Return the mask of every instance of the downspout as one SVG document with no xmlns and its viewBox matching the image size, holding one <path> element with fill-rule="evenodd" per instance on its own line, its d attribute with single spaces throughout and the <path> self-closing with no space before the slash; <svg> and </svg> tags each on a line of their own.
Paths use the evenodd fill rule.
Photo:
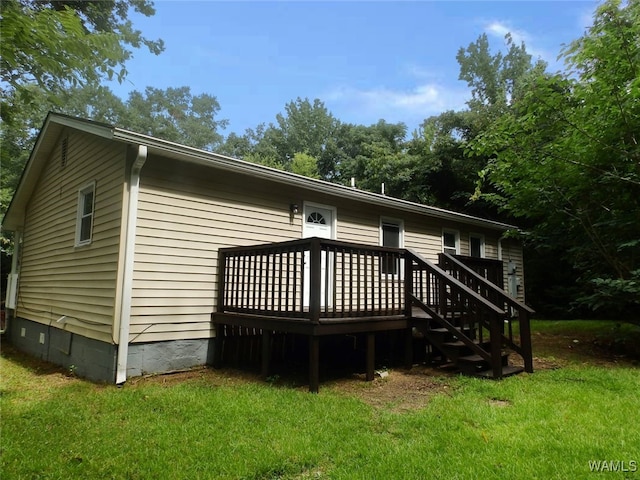
<svg viewBox="0 0 640 480">
<path fill-rule="evenodd" d="M 123 384 L 127 378 L 127 364 L 130 324 L 135 247 L 140 176 L 141 170 L 147 159 L 147 146 L 139 144 L 137 155 L 131 168 L 129 185 L 128 208 L 126 231 L 122 296 L 117 361 L 116 384 Z"/>
<path fill-rule="evenodd" d="M 7 283 L 7 288 L 4 308 L 2 309 L 1 314 L 3 317 L 2 325 L 0 325 L 0 334 L 4 334 L 8 329 L 10 320 L 12 320 L 16 317 L 17 309 L 17 303 L 19 283 L 19 268 L 20 264 L 19 257 L 21 254 L 22 231 L 16 230 L 14 233 L 14 248 L 11 267 L 11 272 L 8 276 Z M 7 310 L 11 310 L 11 315 L 7 315 Z"/>
</svg>

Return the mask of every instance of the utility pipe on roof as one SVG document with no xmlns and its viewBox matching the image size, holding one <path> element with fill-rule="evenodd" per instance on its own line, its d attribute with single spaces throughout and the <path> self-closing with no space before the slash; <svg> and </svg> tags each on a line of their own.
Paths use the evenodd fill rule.
<svg viewBox="0 0 640 480">
<path fill-rule="evenodd" d="M 128 210 L 126 230 L 122 295 L 117 361 L 116 384 L 123 384 L 127 378 L 127 363 L 129 339 L 134 261 L 139 190 L 140 173 L 147 159 L 147 146 L 139 144 L 137 155 L 131 168 L 129 183 Z"/>
</svg>

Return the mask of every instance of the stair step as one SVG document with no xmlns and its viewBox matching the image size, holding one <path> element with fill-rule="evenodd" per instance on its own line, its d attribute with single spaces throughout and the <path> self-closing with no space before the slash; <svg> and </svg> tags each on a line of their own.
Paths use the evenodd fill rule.
<svg viewBox="0 0 640 480">
<path fill-rule="evenodd" d="M 503 366 L 502 371 L 502 376 L 505 377 L 515 375 L 520 373 L 524 371 L 523 367 L 508 365 L 510 366 Z M 493 378 L 493 371 L 490 369 L 474 373 L 474 376 L 485 378 Z"/>
<path fill-rule="evenodd" d="M 486 360 L 481 356 L 477 354 L 471 354 L 473 355 L 468 355 L 459 357 L 457 360 L 458 362 L 473 363 L 477 363 L 486 362 Z M 501 355 L 504 360 L 507 356 L 508 358 L 508 353 L 503 351 Z"/>
<path fill-rule="evenodd" d="M 460 340 L 456 340 L 456 341 L 447 342 L 443 342 L 442 345 L 446 347 L 457 348 L 467 347 L 467 346 L 464 342 Z M 476 345 L 482 345 L 486 347 L 490 345 L 490 342 L 483 342 L 483 344 L 481 344 L 479 340 L 473 338 L 472 342 Z"/>
<path fill-rule="evenodd" d="M 486 362 L 486 360 L 481 356 L 477 354 L 471 354 L 473 355 L 468 355 L 459 357 L 457 360 L 458 362 L 471 363 L 475 363 Z"/>
<path fill-rule="evenodd" d="M 444 335 L 446 334 L 450 334 L 449 330 L 443 327 L 441 328 L 431 328 L 427 330 L 428 335 L 429 334 L 440 334 Z M 470 331 L 471 333 L 471 328 L 464 328 L 456 327 L 456 330 L 461 333 L 467 334 L 467 336 Z"/>
</svg>

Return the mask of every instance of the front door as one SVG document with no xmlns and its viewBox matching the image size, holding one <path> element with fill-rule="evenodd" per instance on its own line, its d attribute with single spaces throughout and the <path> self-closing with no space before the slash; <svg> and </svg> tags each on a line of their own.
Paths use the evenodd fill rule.
<svg viewBox="0 0 640 480">
<path fill-rule="evenodd" d="M 317 237 L 328 239 L 335 239 L 335 234 L 334 227 L 335 209 L 325 206 L 319 206 L 311 204 L 305 204 L 303 213 L 304 217 L 303 226 L 303 238 Z M 327 270 L 327 261 L 326 252 L 322 252 L 321 265 L 322 263 L 321 300 L 321 307 L 330 306 L 332 293 L 332 282 L 327 282 L 327 275 L 332 275 Z M 305 252 L 304 285 L 304 306 L 309 307 L 310 289 L 310 271 L 309 252 Z M 329 288 L 327 292 L 327 284 Z M 327 298 L 329 299 L 328 305 Z"/>
</svg>

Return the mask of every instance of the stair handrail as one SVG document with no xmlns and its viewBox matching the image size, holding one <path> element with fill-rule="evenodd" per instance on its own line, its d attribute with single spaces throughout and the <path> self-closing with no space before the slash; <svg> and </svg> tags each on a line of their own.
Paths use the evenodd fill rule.
<svg viewBox="0 0 640 480">
<path fill-rule="evenodd" d="M 487 288 L 497 295 L 514 309 L 519 310 L 521 309 L 530 314 L 534 314 L 536 312 L 531 307 L 513 297 L 495 284 L 489 281 L 484 277 L 472 269 L 468 267 L 462 262 L 450 254 L 445 252 L 439 254 L 457 268 L 465 271 L 469 275 L 470 275 L 480 282 Z"/>
<path fill-rule="evenodd" d="M 408 258 L 426 265 L 437 274 L 446 283 L 448 283 L 457 289 L 461 290 L 467 295 L 473 298 L 474 300 L 493 312 L 502 315 L 506 315 L 505 311 L 482 296 L 459 280 L 452 276 L 432 262 L 423 257 L 412 249 L 406 248 Z"/>
<path fill-rule="evenodd" d="M 506 317 L 506 312 L 445 271 L 416 252 L 406 248 L 409 264 L 414 261 L 419 265 L 426 266 L 444 285 L 448 285 L 462 294 L 488 313 L 488 327 L 490 334 L 490 353 L 477 346 L 470 348 L 490 363 L 494 378 L 502 378 L 502 362 L 501 358 L 502 346 L 502 318 Z M 435 315 L 435 319 L 449 330 L 450 326 L 448 321 L 442 315 Z M 478 321 L 480 326 L 487 320 L 479 317 Z M 424 309 L 425 304 L 421 301 L 417 305 Z M 469 347 L 471 340 L 467 338 L 469 342 L 462 340 Z M 467 336 L 459 332 L 459 338 Z M 417 297 L 411 293 L 412 300 Z M 409 285 L 412 290 L 414 285 Z M 411 266 L 410 271 L 414 268 Z"/>
<path fill-rule="evenodd" d="M 449 253 L 444 252 L 439 255 L 457 269 L 462 270 L 479 282 L 486 288 L 496 295 L 502 304 L 506 304 L 518 312 L 518 319 L 520 331 L 520 346 L 516 346 L 511 339 L 503 336 L 508 342 L 517 347 L 524 360 L 525 368 L 526 372 L 533 373 L 533 365 L 531 340 L 530 317 L 536 312 L 531 307 L 511 296 L 505 291 L 479 274 Z"/>
</svg>

